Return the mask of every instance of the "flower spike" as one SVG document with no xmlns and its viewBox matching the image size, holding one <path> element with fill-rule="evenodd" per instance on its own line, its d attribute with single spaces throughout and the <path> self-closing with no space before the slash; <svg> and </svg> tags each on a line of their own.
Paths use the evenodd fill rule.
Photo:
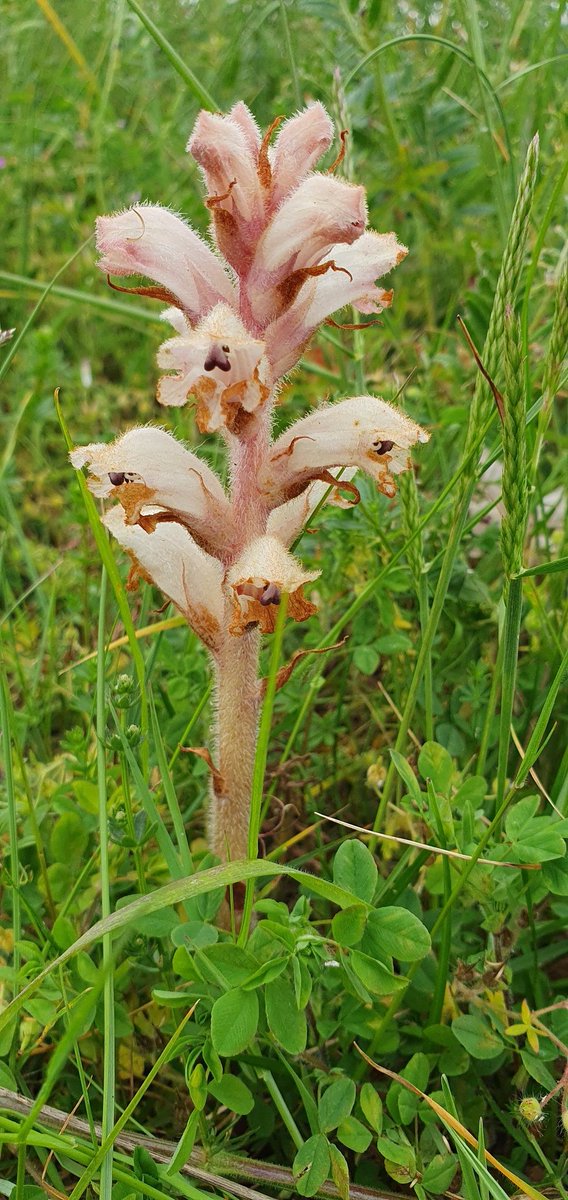
<svg viewBox="0 0 568 1200">
<path fill-rule="evenodd" d="M 212 850 L 223 860 L 249 856 L 249 813 L 261 697 L 258 675 L 261 635 L 273 632 L 283 595 L 290 619 L 304 622 L 317 608 L 302 592 L 320 573 L 306 570 L 291 552 L 313 515 L 329 503 L 345 507 L 361 498 L 353 477 L 359 469 L 372 477 L 385 496 L 394 496 L 396 475 L 410 466 L 410 449 L 429 435 L 404 414 L 374 396 L 359 396 L 313 410 L 272 441 L 271 424 L 279 386 L 319 327 L 348 305 L 373 318 L 391 304 L 394 292 L 380 283 L 407 254 L 395 234 L 368 230 L 365 189 L 332 174 L 344 154 L 346 130 L 340 132 L 341 149 L 331 167 L 319 162 L 334 142 L 334 128 L 322 103 L 314 102 L 286 121 L 278 115 L 263 133 L 246 105 L 239 101 L 227 115 L 202 111 L 186 146 L 202 172 L 216 251 L 172 211 L 149 203 L 97 220 L 100 268 L 111 277 L 143 276 L 121 289 L 161 300 L 168 306 L 161 315 L 173 330 L 158 350 L 158 401 L 167 408 L 193 401 L 199 434 L 222 433 L 227 447 L 227 492 L 215 472 L 161 428 L 137 427 L 109 444 L 97 443 L 75 449 L 70 456 L 75 467 L 89 466 L 88 485 L 97 496 L 114 503 L 103 522 L 132 559 L 129 587 L 140 577 L 156 585 L 179 609 L 213 656 L 215 679 L 215 747 L 199 752 L 213 769 L 208 832 Z M 278 673 L 277 684 L 283 684 L 303 650 Z M 348 314 L 346 328 L 360 327 Z"/>
</svg>

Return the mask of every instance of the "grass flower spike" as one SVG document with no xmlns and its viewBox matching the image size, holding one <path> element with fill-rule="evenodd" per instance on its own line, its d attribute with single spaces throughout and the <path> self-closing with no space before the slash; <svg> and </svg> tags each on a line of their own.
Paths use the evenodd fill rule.
<svg viewBox="0 0 568 1200">
<path fill-rule="evenodd" d="M 213 767 L 209 827 L 211 848 L 223 859 L 245 857 L 261 690 L 258 677 L 260 634 L 272 632 L 282 595 L 288 595 L 287 617 L 303 622 L 317 610 L 305 592 L 320 572 L 306 571 L 289 549 L 312 511 L 332 485 L 331 501 L 356 503 L 360 495 L 351 479 L 356 469 L 368 473 L 387 497 L 395 493 L 395 476 L 408 467 L 411 446 L 428 438 L 418 425 L 381 400 L 367 394 L 323 406 L 293 424 L 273 443 L 271 436 L 272 412 L 281 377 L 295 366 L 314 330 L 347 303 L 368 314 L 390 305 L 393 292 L 376 285 L 407 253 L 394 234 L 368 231 L 365 189 L 313 169 L 334 140 L 332 125 L 321 103 L 312 104 L 281 126 L 278 118 L 263 137 L 247 107 L 240 102 L 225 116 L 202 111 L 187 146 L 204 175 L 214 249 L 169 210 L 148 204 L 97 220 L 100 268 L 110 276 L 144 275 L 152 283 L 127 289 L 167 303 L 164 318 L 175 330 L 159 349 L 158 401 L 166 407 L 193 401 L 201 434 L 221 433 L 227 445 L 231 482 L 227 492 L 213 471 L 160 427 L 133 429 L 109 444 L 95 443 L 72 451 L 73 466 L 89 468 L 89 486 L 96 495 L 117 503 L 106 512 L 104 523 L 132 558 L 131 585 L 140 577 L 154 582 L 184 615 L 212 656 L 216 683 L 215 744 L 207 759 Z M 337 484 L 350 495 L 342 501 Z"/>
</svg>

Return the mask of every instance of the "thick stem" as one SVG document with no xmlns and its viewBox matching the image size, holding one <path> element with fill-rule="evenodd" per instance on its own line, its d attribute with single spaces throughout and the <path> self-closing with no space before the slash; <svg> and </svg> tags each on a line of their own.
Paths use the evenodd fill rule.
<svg viewBox="0 0 568 1200">
<path fill-rule="evenodd" d="M 261 636 L 257 627 L 251 627 L 239 636 L 228 632 L 234 616 L 232 589 L 226 589 L 223 642 L 215 660 L 215 763 L 217 771 L 212 780 L 209 826 L 209 846 L 222 861 L 248 858 L 248 833 L 253 775 L 257 740 L 260 703 L 258 673 Z M 236 538 L 225 561 L 225 567 L 229 568 L 248 543 L 266 533 L 268 509 L 257 483 L 261 463 L 269 450 L 271 415 L 273 397 L 271 397 L 259 419 L 255 435 L 247 439 L 228 438 L 231 484 L 231 501 Z"/>
<path fill-rule="evenodd" d="M 212 850 L 220 859 L 233 861 L 246 858 L 252 782 L 258 727 L 259 702 L 258 665 L 261 634 L 254 627 L 238 637 L 227 634 L 215 665 L 216 699 L 216 763 L 220 776 L 213 779 L 209 824 L 209 843 Z M 227 611 L 227 624 L 231 618 Z"/>
</svg>

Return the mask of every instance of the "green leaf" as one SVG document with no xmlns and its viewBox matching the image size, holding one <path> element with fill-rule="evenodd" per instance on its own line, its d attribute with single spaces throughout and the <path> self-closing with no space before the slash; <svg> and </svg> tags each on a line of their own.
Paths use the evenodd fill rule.
<svg viewBox="0 0 568 1200">
<path fill-rule="evenodd" d="M 372 646 L 359 646 L 355 648 L 353 655 L 353 661 L 358 670 L 365 675 L 371 675 L 375 673 L 380 661 L 378 651 Z"/>
<path fill-rule="evenodd" d="M 452 1022 L 452 1030 L 459 1041 L 473 1058 L 484 1060 L 489 1060 L 501 1054 L 505 1048 L 502 1040 L 490 1024 L 479 1014 L 457 1016 Z"/>
<path fill-rule="evenodd" d="M 211 1016 L 211 1037 L 213 1045 L 218 1054 L 224 1057 L 237 1055 L 246 1048 L 257 1032 L 259 1013 L 258 997 L 255 991 L 246 992 L 242 989 L 235 988 L 220 996 L 213 1005 Z"/>
<path fill-rule="evenodd" d="M 426 741 L 419 754 L 418 763 L 419 770 L 424 780 L 431 779 L 435 789 L 441 793 L 447 793 L 454 774 L 454 766 L 451 756 L 443 746 L 433 741 Z"/>
<path fill-rule="evenodd" d="M 226 1073 L 220 1081 L 215 1081 L 209 1084 L 208 1090 L 218 1102 L 237 1114 L 246 1115 L 251 1112 L 254 1106 L 254 1097 L 247 1085 L 240 1078 Z"/>
<path fill-rule="evenodd" d="M 400 1084 L 393 1082 L 387 1094 L 387 1106 L 391 1115 L 396 1122 L 400 1121 L 404 1125 L 410 1124 L 414 1119 L 422 1099 Z M 426 1090 L 430 1072 L 429 1058 L 421 1051 L 412 1056 L 405 1067 L 400 1073 L 402 1077 L 422 1091 Z"/>
<path fill-rule="evenodd" d="M 330 1142 L 329 1147 L 331 1162 L 331 1174 L 341 1200 L 349 1200 L 349 1169 L 345 1158 L 339 1148 Z"/>
<path fill-rule="evenodd" d="M 367 910 L 361 905 L 355 905 L 336 913 L 332 922 L 332 936 L 338 944 L 345 947 L 350 947 L 355 945 L 360 941 L 364 931 L 367 917 Z"/>
<path fill-rule="evenodd" d="M 316 1193 L 328 1177 L 331 1163 L 329 1147 L 327 1139 L 323 1134 L 316 1134 L 308 1139 L 298 1151 L 295 1157 L 293 1165 L 293 1173 L 297 1192 L 302 1196 L 311 1197 Z"/>
<path fill-rule="evenodd" d="M 333 867 L 333 878 L 336 885 L 351 892 L 360 899 L 368 903 L 372 901 L 377 883 L 378 871 L 374 858 L 366 846 L 356 839 L 348 839 L 342 843 L 335 856 Z"/>
<path fill-rule="evenodd" d="M 293 983 L 287 978 L 281 978 L 267 984 L 265 992 L 266 1015 L 269 1027 L 274 1036 L 281 1046 L 291 1054 L 297 1054 L 302 1053 L 306 1046 L 307 1036 L 307 1025 L 304 1011 L 298 1010 Z"/>
<path fill-rule="evenodd" d="M 390 750 L 390 755 L 398 774 L 401 778 L 406 786 L 408 793 L 420 808 L 422 802 L 422 796 L 420 786 L 416 777 L 412 769 L 406 759 L 397 750 Z"/>
<path fill-rule="evenodd" d="M 205 1072 L 202 1064 L 198 1063 L 191 1073 L 188 1083 L 188 1088 L 191 1100 L 194 1106 L 198 1111 L 202 1111 L 205 1106 L 207 1095 L 207 1087 L 205 1079 Z"/>
<path fill-rule="evenodd" d="M 72 869 L 82 866 L 88 840 L 88 835 L 85 825 L 84 818 L 73 812 L 67 812 L 57 819 L 53 828 L 50 840 L 50 851 L 53 861 Z"/>
<path fill-rule="evenodd" d="M 199 1122 L 199 1111 L 194 1109 L 189 1118 L 184 1131 L 179 1141 L 166 1170 L 166 1176 L 176 1174 L 188 1160 L 192 1152 L 198 1130 Z"/>
<path fill-rule="evenodd" d="M 340 1142 L 347 1147 L 355 1152 L 362 1153 L 367 1150 L 372 1140 L 372 1134 L 357 1118 L 350 1116 L 341 1122 L 337 1130 L 337 1136 Z"/>
<path fill-rule="evenodd" d="M 458 1161 L 456 1155 L 445 1155 L 439 1154 L 434 1156 L 425 1169 L 422 1178 L 422 1184 L 425 1189 L 437 1195 L 448 1190 L 457 1169 Z"/>
<path fill-rule="evenodd" d="M 375 910 L 368 915 L 367 930 L 376 942 L 381 951 L 404 962 L 418 961 L 426 956 L 431 948 L 431 940 L 429 932 L 419 918 L 405 908 L 388 906 Z"/>
<path fill-rule="evenodd" d="M 258 962 L 253 956 L 240 947 L 232 943 L 225 942 L 210 945 L 199 954 L 197 960 L 201 973 L 212 982 L 217 982 L 219 973 L 230 987 L 239 988 L 247 982 L 258 967 Z"/>
<path fill-rule="evenodd" d="M 334 1080 L 321 1095 L 318 1105 L 319 1122 L 322 1132 L 327 1133 L 335 1128 L 350 1115 L 356 1098 L 356 1090 L 354 1082 L 345 1076 Z"/>
<path fill-rule="evenodd" d="M 288 957 L 283 957 L 271 959 L 261 965 L 253 974 L 243 981 L 241 985 L 244 990 L 253 990 L 265 984 L 272 982 L 282 974 L 286 967 L 288 962 Z"/>
<path fill-rule="evenodd" d="M 556 1080 L 550 1071 L 542 1061 L 540 1057 L 528 1050 L 521 1050 L 520 1055 L 523 1065 L 530 1077 L 546 1090 L 548 1094 L 556 1085 Z"/>
<path fill-rule="evenodd" d="M 547 861 L 543 863 L 542 869 L 540 877 L 544 886 L 554 895 L 562 896 L 564 897 L 568 896 L 568 857 L 558 858 L 553 861 Z"/>
<path fill-rule="evenodd" d="M 380 996 L 391 995 L 402 988 L 408 982 L 404 976 L 396 976 L 381 962 L 359 951 L 353 950 L 348 960 L 352 969 L 368 991 Z"/>
<path fill-rule="evenodd" d="M 72 789 L 76 800 L 80 807 L 86 812 L 93 815 L 97 815 L 99 802 L 98 795 L 98 788 L 96 784 L 83 779 L 78 779 L 73 782 Z"/>
<path fill-rule="evenodd" d="M 382 1131 L 383 1119 L 383 1106 L 381 1098 L 371 1083 L 365 1082 L 362 1087 L 360 1097 L 360 1104 L 363 1115 L 374 1132 L 380 1135 Z"/>
<path fill-rule="evenodd" d="M 401 1143 L 386 1136 L 380 1136 L 377 1140 L 377 1148 L 380 1154 L 387 1160 L 391 1162 L 407 1168 L 412 1172 L 415 1168 L 415 1155 L 411 1146 L 407 1143 Z"/>
</svg>

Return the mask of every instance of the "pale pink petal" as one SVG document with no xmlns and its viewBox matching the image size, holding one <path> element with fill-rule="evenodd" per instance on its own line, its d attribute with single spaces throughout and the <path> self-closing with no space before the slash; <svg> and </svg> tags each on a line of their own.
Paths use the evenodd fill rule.
<svg viewBox="0 0 568 1200">
<path fill-rule="evenodd" d="M 75 449 L 70 456 L 72 464 L 78 469 L 85 465 L 89 467 L 89 488 L 98 497 L 112 496 L 119 499 L 129 524 L 136 524 L 147 517 L 147 507 L 157 507 L 185 526 L 200 543 L 215 552 L 221 553 L 232 538 L 232 520 L 228 500 L 217 476 L 204 461 L 184 448 L 176 439 L 162 429 L 147 426 L 133 429 L 109 444 L 97 443 Z"/>
<path fill-rule="evenodd" d="M 262 190 L 257 171 L 257 157 L 251 142 L 250 129 L 243 129 L 243 114 L 236 118 L 201 110 L 186 148 L 201 168 L 205 178 L 209 199 L 223 196 L 216 206 L 236 214 L 247 223 L 262 214 L 264 206 Z"/>
<path fill-rule="evenodd" d="M 277 537 L 265 535 L 249 543 L 238 560 L 230 569 L 227 575 L 227 583 L 233 594 L 233 621 L 229 628 L 231 634 L 239 636 L 252 624 L 258 624 L 263 632 L 270 632 L 274 629 L 277 609 L 284 591 L 289 595 L 288 613 L 295 620 L 304 620 L 315 611 L 315 606 L 303 598 L 302 589 L 304 585 L 316 579 L 321 573 L 305 571 L 300 563 L 285 548 Z"/>
<path fill-rule="evenodd" d="M 330 146 L 333 139 L 333 125 L 323 105 L 318 102 L 312 104 L 286 122 L 282 127 L 275 142 L 271 157 L 272 163 L 272 187 L 271 204 L 278 205 L 302 181 Z"/>
<path fill-rule="evenodd" d="M 268 534 L 275 536 L 288 548 L 299 536 L 322 501 L 333 506 L 343 508 L 352 506 L 353 500 L 346 500 L 341 493 L 341 487 L 350 481 L 356 473 L 355 468 L 344 468 L 337 480 L 338 487 L 334 488 L 330 483 L 317 481 L 308 485 L 300 494 L 273 509 L 269 515 L 267 527 Z"/>
<path fill-rule="evenodd" d="M 191 332 L 192 326 L 183 312 L 178 308 L 172 306 L 164 310 L 160 314 L 160 319 L 174 328 L 177 334 L 184 336 Z"/>
<path fill-rule="evenodd" d="M 234 301 L 234 288 L 221 263 L 207 244 L 178 216 L 161 206 L 142 205 L 111 216 L 99 217 L 96 222 L 97 236 L 97 247 L 101 255 L 98 265 L 102 271 L 112 275 L 144 275 L 160 284 L 167 294 L 161 298 L 177 298 L 191 323 L 198 320 L 221 300 L 230 303 Z"/>
<path fill-rule="evenodd" d="M 256 162 L 262 139 L 260 130 L 254 117 L 247 105 L 243 102 L 239 101 L 231 109 L 229 115 L 232 119 L 240 128 L 244 136 L 250 154 Z"/>
<path fill-rule="evenodd" d="M 214 653 L 221 645 L 224 607 L 222 590 L 223 568 L 218 560 L 201 550 L 184 527 L 174 522 L 158 524 L 153 532 L 147 532 L 139 525 L 128 524 L 121 506 L 116 506 L 104 515 L 103 522 L 120 544 L 129 554 L 133 562 L 133 575 L 151 580 L 176 606 L 184 615 L 196 633 Z"/>
<path fill-rule="evenodd" d="M 366 314 L 378 313 L 391 304 L 392 291 L 376 287 L 375 281 L 389 272 L 405 257 L 407 249 L 399 243 L 394 233 L 382 234 L 367 230 L 352 246 L 336 245 L 330 249 L 330 258 L 334 261 L 336 269 L 316 278 L 310 278 L 302 286 L 293 304 L 274 322 L 269 325 L 265 334 L 267 353 L 275 378 L 279 377 L 294 366 L 311 335 L 327 317 L 349 304 Z"/>
<path fill-rule="evenodd" d="M 327 176 L 313 175 L 304 180 L 277 212 L 259 241 L 247 283 L 247 293 L 254 319 L 264 328 L 292 304 L 302 286 L 311 275 L 336 269 L 329 253 L 336 243 L 353 243 L 362 235 L 366 221 L 366 209 L 364 189 Z"/>
<path fill-rule="evenodd" d="M 416 442 L 426 442 L 429 435 L 405 415 L 382 400 L 369 396 L 360 396 L 322 407 L 298 421 L 279 437 L 272 447 L 265 466 L 260 473 L 259 483 L 269 503 L 275 506 L 293 498 L 315 479 L 326 478 L 325 472 L 340 466 L 355 466 L 369 474 L 386 495 L 393 496 L 396 490 L 393 477 L 410 466 L 409 451 Z"/>
<path fill-rule="evenodd" d="M 264 343 L 250 335 L 232 309 L 219 304 L 194 331 L 186 337 L 173 338 L 162 345 L 157 356 L 160 367 L 176 373 L 161 377 L 158 388 L 158 400 L 165 405 L 182 405 L 190 394 L 198 400 L 197 421 L 201 433 L 227 429 L 231 432 L 242 432 L 249 423 L 243 414 L 251 414 L 266 402 L 269 392 L 266 382 L 267 365 L 264 356 Z M 244 428 L 236 431 L 236 423 Z"/>
</svg>

